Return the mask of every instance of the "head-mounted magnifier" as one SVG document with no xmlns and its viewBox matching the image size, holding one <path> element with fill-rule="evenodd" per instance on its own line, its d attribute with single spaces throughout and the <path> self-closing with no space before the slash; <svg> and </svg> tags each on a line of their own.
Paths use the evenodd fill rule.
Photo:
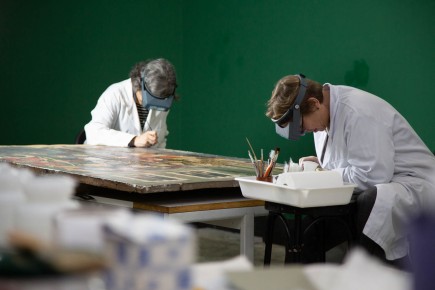
<svg viewBox="0 0 435 290">
<path fill-rule="evenodd" d="M 152 109 L 162 111 L 168 111 L 170 108 L 172 104 L 174 97 L 175 92 L 175 88 L 174 87 L 174 92 L 170 96 L 162 98 L 163 97 L 158 97 L 150 93 L 150 92 L 146 86 L 144 79 L 144 74 L 142 71 L 141 76 L 141 84 L 142 98 L 143 106 L 148 110 Z"/>
<path fill-rule="evenodd" d="M 305 133 L 302 127 L 300 106 L 305 96 L 307 86 L 307 82 L 305 77 L 302 73 L 298 75 L 296 75 L 300 81 L 299 91 L 297 96 L 293 104 L 287 112 L 278 119 L 271 119 L 275 123 L 276 133 L 279 135 L 287 139 L 292 140 L 298 140 L 301 135 L 302 137 Z M 284 127 L 283 126 L 284 124 L 288 124 Z"/>
</svg>

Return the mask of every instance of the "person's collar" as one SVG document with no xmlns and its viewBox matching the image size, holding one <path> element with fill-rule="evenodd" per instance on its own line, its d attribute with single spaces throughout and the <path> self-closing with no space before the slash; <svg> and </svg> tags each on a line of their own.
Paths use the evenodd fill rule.
<svg viewBox="0 0 435 290">
<path fill-rule="evenodd" d="M 337 101 L 336 92 L 336 88 L 335 86 L 330 84 L 331 83 L 326 83 L 322 86 L 327 87 L 328 87 L 329 91 L 329 103 L 330 119 L 328 132 L 327 132 L 332 142 L 332 138 L 334 134 L 335 113 L 336 111 Z"/>
</svg>

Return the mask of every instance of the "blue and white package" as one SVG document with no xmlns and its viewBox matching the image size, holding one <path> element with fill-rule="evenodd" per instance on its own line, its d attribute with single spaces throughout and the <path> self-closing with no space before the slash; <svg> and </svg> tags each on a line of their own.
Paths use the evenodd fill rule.
<svg viewBox="0 0 435 290">
<path fill-rule="evenodd" d="M 131 215 L 129 219 L 105 225 L 106 255 L 110 265 L 106 272 L 106 288 L 111 289 L 130 289 L 135 290 L 139 289 L 168 290 L 187 290 L 192 288 L 191 266 L 195 260 L 195 240 L 193 230 L 188 226 L 177 222 L 148 215 Z"/>
</svg>

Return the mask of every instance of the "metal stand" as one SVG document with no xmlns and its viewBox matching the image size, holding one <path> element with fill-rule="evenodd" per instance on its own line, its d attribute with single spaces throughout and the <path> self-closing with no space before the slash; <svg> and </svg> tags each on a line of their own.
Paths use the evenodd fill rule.
<svg viewBox="0 0 435 290">
<path fill-rule="evenodd" d="M 342 224 L 346 234 L 349 247 L 353 243 L 352 226 L 352 220 L 351 215 L 354 209 L 355 202 L 344 205 L 316 207 L 302 208 L 270 202 L 265 202 L 265 208 L 269 211 L 265 239 L 265 243 L 264 266 L 270 265 L 273 240 L 274 228 L 277 218 L 284 225 L 286 240 L 285 247 L 286 251 L 285 258 L 285 263 L 301 263 L 301 255 L 304 250 L 303 238 L 306 232 L 313 230 L 316 224 L 321 224 L 319 234 L 321 238 L 319 245 L 319 253 L 316 258 L 324 263 L 325 259 L 325 244 L 323 239 L 325 228 L 325 221 L 330 220 Z M 311 216 L 315 218 L 304 228 L 302 224 L 302 219 L 304 215 Z M 285 218 L 284 214 L 294 214 L 294 220 L 289 220 Z M 293 227 L 288 225 L 293 222 Z"/>
</svg>

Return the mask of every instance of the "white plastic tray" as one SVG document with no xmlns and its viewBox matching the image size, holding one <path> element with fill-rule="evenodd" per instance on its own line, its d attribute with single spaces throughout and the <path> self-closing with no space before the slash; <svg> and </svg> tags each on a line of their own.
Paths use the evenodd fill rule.
<svg viewBox="0 0 435 290">
<path fill-rule="evenodd" d="M 295 206 L 302 208 L 309 207 L 327 206 L 348 204 L 351 199 L 352 193 L 356 185 L 347 183 L 339 187 L 317 188 L 306 188 L 296 189 L 283 185 L 277 185 L 269 182 L 257 181 L 255 177 L 242 177 L 234 178 L 239 182 L 243 196 L 251 198 Z"/>
</svg>

